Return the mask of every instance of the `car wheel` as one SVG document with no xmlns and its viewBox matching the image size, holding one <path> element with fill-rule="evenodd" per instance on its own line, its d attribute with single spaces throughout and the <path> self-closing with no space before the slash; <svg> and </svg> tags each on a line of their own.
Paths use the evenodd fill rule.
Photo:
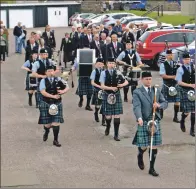
<svg viewBox="0 0 196 189">
<path fill-rule="evenodd" d="M 155 70 L 159 70 L 160 65 L 159 65 L 158 61 L 159 59 L 159 55 L 161 54 L 158 53 L 153 60 L 153 65 L 152 66 Z"/>
<path fill-rule="evenodd" d="M 130 10 L 130 6 L 127 2 L 127 4 L 124 4 L 123 9 L 125 11 L 126 11 Z"/>
</svg>

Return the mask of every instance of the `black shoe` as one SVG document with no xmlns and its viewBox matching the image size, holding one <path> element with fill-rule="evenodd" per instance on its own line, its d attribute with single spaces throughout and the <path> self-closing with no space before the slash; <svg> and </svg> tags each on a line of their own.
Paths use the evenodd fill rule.
<svg viewBox="0 0 196 189">
<path fill-rule="evenodd" d="M 107 136 L 108 136 L 110 132 L 110 128 L 106 127 L 105 134 Z"/>
<path fill-rule="evenodd" d="M 55 145 L 57 147 L 61 147 L 61 143 L 60 145 L 58 141 L 53 141 L 53 145 Z"/>
<path fill-rule="evenodd" d="M 177 117 L 174 117 L 173 120 L 173 122 L 180 123 L 180 122 Z"/>
<path fill-rule="evenodd" d="M 137 159 L 138 157 L 138 167 L 142 170 L 144 170 L 145 166 L 144 167 L 143 156 L 142 154 L 138 154 Z"/>
<path fill-rule="evenodd" d="M 114 138 L 115 141 L 120 141 L 120 140 L 116 135 Z"/>
<path fill-rule="evenodd" d="M 94 113 L 95 121 L 98 122 L 99 122 L 99 120 L 98 113 Z"/>
<path fill-rule="evenodd" d="M 186 130 L 185 123 L 181 121 L 180 122 L 180 127 L 182 132 L 186 132 Z"/>
<path fill-rule="evenodd" d="M 50 133 L 45 132 L 43 136 L 43 141 L 47 141 L 48 137 L 48 134 Z"/>
<path fill-rule="evenodd" d="M 193 137 L 195 137 L 195 132 L 191 130 L 190 131 L 190 135 Z"/>
<path fill-rule="evenodd" d="M 87 106 L 86 105 L 85 110 L 92 111 L 94 110 L 89 106 Z"/>
<path fill-rule="evenodd" d="M 124 102 L 128 102 L 128 99 L 126 98 L 125 97 Z"/>
<path fill-rule="evenodd" d="M 82 107 L 83 105 L 83 101 L 84 100 L 80 101 L 79 100 L 78 107 Z"/>
<path fill-rule="evenodd" d="M 149 174 L 155 177 L 159 176 L 159 175 L 154 169 L 150 169 L 149 172 Z"/>
</svg>

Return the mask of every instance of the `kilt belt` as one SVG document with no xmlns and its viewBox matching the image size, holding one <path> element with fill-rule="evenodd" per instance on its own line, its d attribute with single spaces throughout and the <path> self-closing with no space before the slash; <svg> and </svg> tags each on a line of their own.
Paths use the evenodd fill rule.
<svg viewBox="0 0 196 189">
<path fill-rule="evenodd" d="M 115 92 L 116 98 L 116 103 L 112 105 L 108 104 L 107 99 L 107 98 L 109 94 L 110 93 L 108 93 L 104 91 L 103 95 L 102 108 L 103 114 L 107 116 L 108 115 L 118 115 L 123 114 L 123 109 L 121 95 L 119 90 L 116 94 Z"/>
<path fill-rule="evenodd" d="M 162 85 L 162 87 L 161 91 L 164 97 L 168 102 L 169 103 L 181 102 L 180 101 L 179 86 L 177 85 L 175 86 L 174 84 L 173 88 L 174 86 L 176 88 L 177 92 L 177 95 L 175 96 L 170 96 L 169 93 L 169 88 L 167 87 L 171 87 L 173 85 L 169 85 L 166 84 L 164 85 Z M 164 86 L 166 85 L 167 85 L 168 86 Z"/>
<path fill-rule="evenodd" d="M 39 105 L 40 115 L 38 122 L 38 124 L 50 124 L 54 122 L 59 123 L 64 123 L 63 115 L 63 111 L 62 102 L 55 103 L 58 107 L 58 114 L 56 115 L 50 115 L 49 112 L 49 108 L 51 104 L 44 102 L 46 101 L 41 100 Z"/>
<path fill-rule="evenodd" d="M 195 112 L 195 101 L 190 101 L 188 98 L 187 92 L 188 94 L 189 89 L 185 89 L 181 87 L 179 87 L 180 99 L 180 111 L 184 112 L 185 113 Z"/>
<path fill-rule="evenodd" d="M 143 126 L 139 126 L 138 124 L 137 129 L 137 130 L 134 138 L 132 144 L 137 146 L 140 147 L 146 147 L 150 146 L 151 138 L 151 136 L 147 128 L 148 121 L 152 120 L 152 115 L 150 115 L 148 119 L 144 121 L 143 122 Z M 153 146 L 158 146 L 162 144 L 162 134 L 161 130 L 160 121 L 159 119 L 155 119 L 157 124 L 157 130 L 155 134 L 153 136 Z"/>
</svg>

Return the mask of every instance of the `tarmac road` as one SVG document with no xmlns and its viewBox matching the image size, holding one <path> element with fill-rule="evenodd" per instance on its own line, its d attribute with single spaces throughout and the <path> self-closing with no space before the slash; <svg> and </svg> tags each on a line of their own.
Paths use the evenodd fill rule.
<svg viewBox="0 0 196 189">
<path fill-rule="evenodd" d="M 129 103 L 124 103 L 124 114 L 121 119 L 120 134 L 121 141 L 117 142 L 113 140 L 113 131 L 109 137 L 104 136 L 104 128 L 93 120 L 93 113 L 77 107 L 78 102 L 78 98 L 75 94 L 76 88 L 70 90 L 63 98 L 64 112 L 65 123 L 60 127 L 60 141 L 63 147 L 57 148 L 52 145 L 53 137 L 52 130 L 47 142 L 42 142 L 43 128 L 37 124 L 39 112 L 35 107 L 29 107 L 27 103 L 28 99 L 24 87 L 25 72 L 20 69 L 24 61 L 24 55 L 18 55 L 14 54 L 14 39 L 10 34 L 10 56 L 5 64 L 1 65 L 1 160 L 1 176 L 2 186 L 9 186 L 41 188 L 50 188 L 54 187 L 63 188 L 79 188 L 83 187 L 98 188 L 181 188 L 195 188 L 195 138 L 188 135 L 190 122 L 188 120 L 186 133 L 181 132 L 178 124 L 172 122 L 173 116 L 173 107 L 171 104 L 165 113 L 162 123 L 163 137 L 163 146 L 160 148 L 155 166 L 155 169 L 160 173 L 160 177 L 156 178 L 148 175 L 149 162 L 148 153 L 145 154 L 145 163 L 146 167 L 144 171 L 139 170 L 137 166 L 137 148 L 131 144 L 136 128 L 136 124 L 129 97 Z M 68 28 L 56 28 L 55 33 L 58 48 L 65 32 L 70 31 Z M 153 71 L 154 83 L 162 84 L 158 72 Z M 77 83 L 77 79 L 75 75 L 75 86 Z M 31 30 L 28 30 L 29 35 Z"/>
</svg>

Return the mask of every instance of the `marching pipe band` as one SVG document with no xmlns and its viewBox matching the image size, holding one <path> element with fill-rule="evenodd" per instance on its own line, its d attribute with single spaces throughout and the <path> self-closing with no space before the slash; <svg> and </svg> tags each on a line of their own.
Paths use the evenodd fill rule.
<svg viewBox="0 0 196 189">
<path fill-rule="evenodd" d="M 75 58 L 74 64 L 69 71 L 65 71 L 65 68 L 60 69 L 57 62 L 61 63 L 60 57 L 62 52 L 58 51 L 54 59 L 54 48 L 53 50 L 52 60 L 48 60 L 48 51 L 40 48 L 39 57 L 37 58 L 38 49 L 31 53 L 32 60 L 26 61 L 22 68 L 28 72 L 27 75 L 26 89 L 29 94 L 29 105 L 32 106 L 32 95 L 34 91 L 37 95 L 36 106 L 40 111 L 39 124 L 44 125 L 44 130 L 43 141 L 47 141 L 50 129 L 53 128 L 54 138 L 53 145 L 60 147 L 61 145 L 58 140 L 59 129 L 60 123 L 64 122 L 62 111 L 63 107 L 61 96 L 70 89 L 67 83 L 70 76 L 72 80 L 72 88 L 74 87 L 73 78 L 73 72 L 77 70 L 79 78 L 76 94 L 81 98 L 77 106 L 82 107 L 83 103 L 83 95 L 87 96 L 86 110 L 93 111 L 89 104 L 95 105 L 94 120 L 99 123 L 99 110 L 102 115 L 102 125 L 106 126 L 105 131 L 106 137 L 110 132 L 111 122 L 113 117 L 114 131 L 114 140 L 119 142 L 120 115 L 123 115 L 123 103 L 121 98 L 120 89 L 124 89 L 124 101 L 127 102 L 127 95 L 130 85 L 133 98 L 133 111 L 136 118 L 137 126 L 137 130 L 132 144 L 138 146 L 138 154 L 137 156 L 139 169 L 144 170 L 143 154 L 149 146 L 149 151 L 150 165 L 149 174 L 153 176 L 160 175 L 155 171 L 154 166 L 157 153 L 157 146 L 162 145 L 162 137 L 160 123 L 163 116 L 163 110 L 165 110 L 170 102 L 174 102 L 174 116 L 173 121 L 179 123 L 177 116 L 179 109 L 179 101 L 182 114 L 180 122 L 181 131 L 186 132 L 185 119 L 191 112 L 191 127 L 190 132 L 191 136 L 195 136 L 195 110 L 193 105 L 195 102 L 195 80 L 193 79 L 195 74 L 195 68 L 190 66 L 190 72 L 187 71 L 190 62 L 187 55 L 183 56 L 184 66 L 179 67 L 172 59 L 172 54 L 171 50 L 167 49 L 167 60 L 160 66 L 160 74 L 163 79 L 163 86 L 161 91 L 157 85 L 152 86 L 152 77 L 151 72 L 142 72 L 143 64 L 137 52 L 133 47 L 133 42 L 128 39 L 125 44 L 126 49 L 118 42 L 116 34 L 113 33 L 111 42 L 107 44 L 96 41 L 93 49 L 88 49 L 93 45 L 88 42 L 88 48 L 78 49 Z M 84 40 L 88 38 L 96 40 L 97 36 L 95 33 L 95 36 L 89 35 Z M 141 80 L 142 86 L 138 87 L 138 80 Z M 61 76 L 56 78 L 56 75 L 61 72 Z M 77 34 L 73 33 L 71 40 Z M 96 54 L 96 61 L 94 61 L 94 54 Z M 86 61 L 90 63 L 87 64 L 81 64 Z M 83 55 L 78 58 L 79 54 Z M 119 67 L 122 66 L 122 71 Z"/>
</svg>

